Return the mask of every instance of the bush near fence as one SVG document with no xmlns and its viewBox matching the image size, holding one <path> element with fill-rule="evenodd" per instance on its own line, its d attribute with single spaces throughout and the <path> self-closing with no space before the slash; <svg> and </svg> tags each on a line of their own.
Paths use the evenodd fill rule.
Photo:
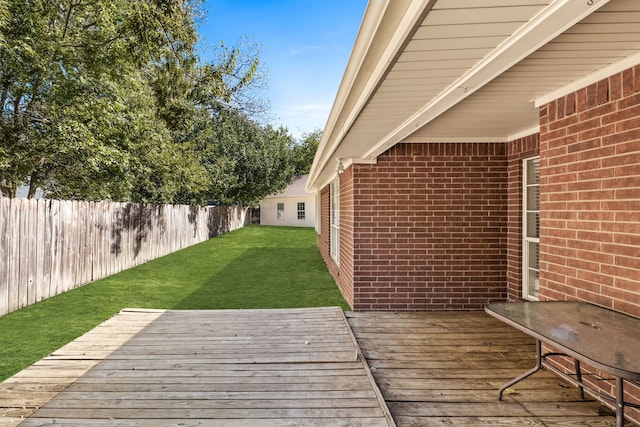
<svg viewBox="0 0 640 427">
<path fill-rule="evenodd" d="M 251 221 L 251 209 L 240 207 L 205 207 L 178 205 L 156 205 L 124 203 L 15 199 L 0 198 L 0 316 L 42 300 L 219 235 L 242 227 Z"/>
</svg>

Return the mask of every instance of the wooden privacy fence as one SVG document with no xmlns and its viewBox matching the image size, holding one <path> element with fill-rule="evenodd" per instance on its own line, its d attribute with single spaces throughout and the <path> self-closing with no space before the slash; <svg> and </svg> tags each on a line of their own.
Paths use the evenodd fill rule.
<svg viewBox="0 0 640 427">
<path fill-rule="evenodd" d="M 180 205 L 156 205 L 123 203 L 14 199 L 0 198 L 0 316 L 31 304 L 216 236 L 242 227 L 251 221 L 251 209 L 239 207 L 204 207 Z"/>
</svg>

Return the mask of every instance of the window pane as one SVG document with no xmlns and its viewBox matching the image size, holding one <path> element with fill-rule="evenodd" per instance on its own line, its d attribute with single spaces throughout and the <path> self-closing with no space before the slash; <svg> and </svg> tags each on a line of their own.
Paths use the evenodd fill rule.
<svg viewBox="0 0 640 427">
<path fill-rule="evenodd" d="M 539 185 L 531 185 L 533 186 L 528 186 L 526 190 L 527 194 L 527 201 L 526 210 L 532 211 L 533 210 L 539 210 L 539 196 L 540 192 Z"/>
<path fill-rule="evenodd" d="M 527 212 L 526 219 L 527 219 L 526 230 L 526 237 L 539 238 L 539 212 Z"/>
<path fill-rule="evenodd" d="M 535 242 L 529 242 L 528 245 L 528 254 L 529 268 L 532 269 L 538 270 L 539 268 L 539 244 Z"/>
<path fill-rule="evenodd" d="M 526 281 L 527 279 L 527 296 L 531 298 L 537 299 L 539 292 L 539 244 L 536 242 L 527 242 L 527 252 L 528 264 Z"/>
<path fill-rule="evenodd" d="M 527 175 L 526 179 L 528 184 L 539 183 L 539 158 L 535 158 L 527 161 Z"/>
<path fill-rule="evenodd" d="M 331 183 L 330 190 L 330 224 L 331 228 L 330 239 L 330 249 L 331 255 L 335 262 L 339 265 L 339 253 L 340 249 L 339 236 L 339 217 L 340 209 L 339 205 L 340 195 L 339 179 L 337 178 Z"/>
<path fill-rule="evenodd" d="M 528 278 L 529 287 L 528 285 L 528 297 L 536 299 L 539 297 L 539 272 L 536 270 L 530 269 L 528 273 L 529 277 Z"/>
</svg>

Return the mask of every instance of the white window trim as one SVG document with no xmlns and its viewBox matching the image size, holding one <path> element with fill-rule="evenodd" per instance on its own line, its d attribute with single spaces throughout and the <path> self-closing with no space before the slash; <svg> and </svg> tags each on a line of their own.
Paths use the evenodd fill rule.
<svg viewBox="0 0 640 427">
<path fill-rule="evenodd" d="M 330 191 L 330 207 L 329 211 L 330 217 L 330 255 L 337 265 L 339 265 L 340 257 L 340 184 L 339 177 L 337 177 L 331 182 Z"/>
<path fill-rule="evenodd" d="M 305 221 L 306 219 L 306 203 L 304 202 L 298 202 L 296 203 L 297 213 L 297 220 L 301 221 Z M 302 209 L 299 208 L 303 207 L 302 208 Z"/>
<path fill-rule="evenodd" d="M 528 222 L 528 217 L 527 213 L 538 212 L 538 222 L 539 220 L 539 199 L 538 202 L 538 211 L 529 209 L 527 197 L 527 189 L 534 186 L 539 186 L 539 176 L 537 183 L 528 183 L 528 174 L 529 162 L 533 160 L 539 160 L 539 156 L 523 159 L 522 189 L 522 237 L 523 243 L 522 248 L 522 273 L 523 297 L 526 299 L 536 301 L 538 300 L 539 282 L 539 269 L 531 268 L 529 264 L 529 248 L 531 244 L 537 244 L 539 257 L 539 234 L 537 237 L 527 236 Z M 532 284 L 530 273 L 532 271 L 537 272 L 537 276 Z M 540 193 L 538 189 L 538 198 Z"/>
</svg>

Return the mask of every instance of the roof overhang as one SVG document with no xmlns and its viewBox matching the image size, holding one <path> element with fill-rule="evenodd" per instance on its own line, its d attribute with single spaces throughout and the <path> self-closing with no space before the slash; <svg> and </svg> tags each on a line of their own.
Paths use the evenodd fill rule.
<svg viewBox="0 0 640 427">
<path fill-rule="evenodd" d="M 499 142 L 538 132 L 538 107 L 566 91 L 600 76 L 615 68 L 632 66 L 640 62 L 640 2 L 633 0 L 488 0 L 480 2 L 473 0 L 372 0 L 367 9 L 350 59 L 316 154 L 307 187 L 310 192 L 323 187 L 335 176 L 336 161 L 341 158 L 343 164 L 375 162 L 378 156 L 399 142 Z"/>
</svg>

